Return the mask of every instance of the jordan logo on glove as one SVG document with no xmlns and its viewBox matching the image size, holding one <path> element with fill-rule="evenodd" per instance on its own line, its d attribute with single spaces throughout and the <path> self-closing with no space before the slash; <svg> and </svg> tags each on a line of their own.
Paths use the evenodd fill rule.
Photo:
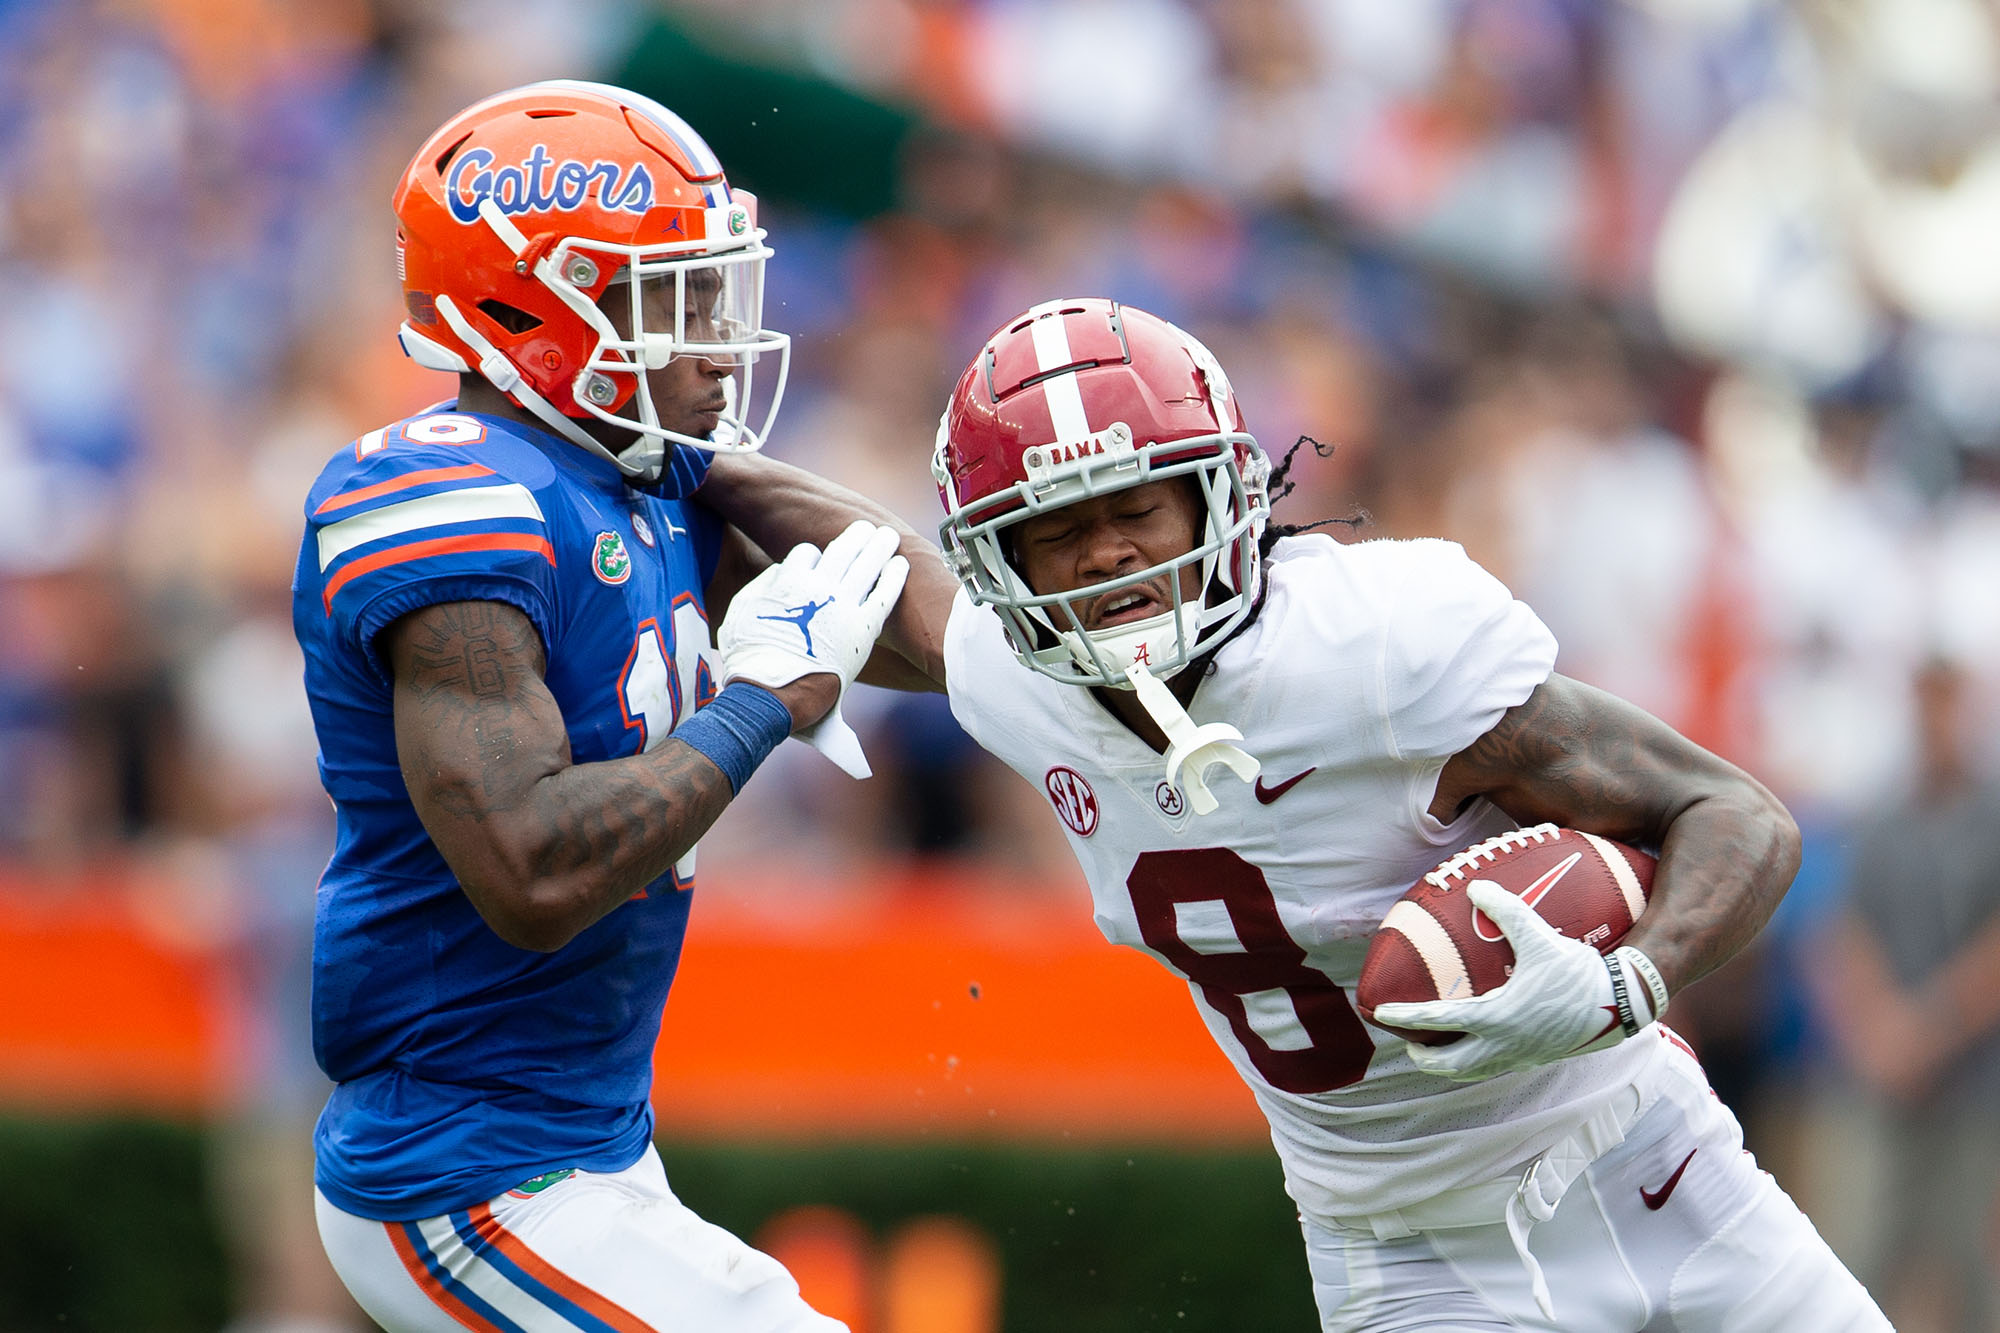
<svg viewBox="0 0 2000 1333">
<path fill-rule="evenodd" d="M 781 561 L 757 574 L 735 595 L 715 637 L 721 656 L 719 673 L 725 684 L 738 678 L 774 691 L 812 674 L 832 674 L 843 695 L 862 670 L 908 577 L 909 561 L 897 552 L 901 537 L 896 529 L 858 520 L 821 550 L 808 542 L 795 546 Z M 794 733 L 854 777 L 867 777 L 870 771 L 857 736 L 844 720 L 837 699 L 832 708 Z M 794 626 L 803 638 L 803 646 L 771 623 Z"/>
<path fill-rule="evenodd" d="M 815 602 L 809 602 L 799 606 L 787 608 L 782 613 L 758 615 L 757 619 L 786 621 L 797 625 L 805 639 L 807 656 L 813 656 L 812 636 L 809 626 L 814 616 L 832 602 L 832 597 Z"/>
</svg>

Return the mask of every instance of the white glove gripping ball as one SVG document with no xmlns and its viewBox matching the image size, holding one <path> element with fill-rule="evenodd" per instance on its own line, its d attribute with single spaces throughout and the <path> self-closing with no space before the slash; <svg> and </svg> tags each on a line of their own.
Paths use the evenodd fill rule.
<svg viewBox="0 0 2000 1333">
<path fill-rule="evenodd" d="M 1469 1035 L 1446 1046 L 1408 1044 L 1409 1058 L 1422 1069 L 1462 1081 L 1482 1079 L 1614 1045 L 1626 1037 L 1607 959 L 1591 946 L 1563 935 L 1520 898 L 1495 882 L 1475 879 L 1466 890 L 1471 902 L 1505 935 L 1516 956 L 1513 973 L 1504 984 L 1468 999 L 1385 1004 L 1375 1007 L 1375 1021 L 1392 1027 L 1460 1031 Z"/>
</svg>

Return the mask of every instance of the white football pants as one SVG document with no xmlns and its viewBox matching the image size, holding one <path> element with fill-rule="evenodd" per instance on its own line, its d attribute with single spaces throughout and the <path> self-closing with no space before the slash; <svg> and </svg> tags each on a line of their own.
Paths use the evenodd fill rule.
<svg viewBox="0 0 2000 1333">
<path fill-rule="evenodd" d="M 516 1189 L 466 1211 L 411 1222 L 387 1223 L 352 1216 L 316 1195 L 319 1230 L 334 1268 L 366 1313 L 390 1333 L 682 1333 L 847 1333 L 845 1324 L 812 1311 L 781 1263 L 700 1217 L 674 1197 L 657 1154 L 650 1148 L 633 1166 L 611 1175 L 577 1171 L 530 1194 Z"/>
<path fill-rule="evenodd" d="M 1393 1333 L 1397 1330 L 1540 1331 L 1562 1333 L 1892 1333 L 1891 1326 L 1861 1284 L 1840 1263 L 1807 1218 L 1743 1148 L 1740 1128 L 1680 1040 L 1662 1029 L 1633 1038 L 1667 1040 L 1676 1047 L 1662 1085 L 1644 1090 L 1622 1140 L 1580 1169 L 1546 1219 L 1528 1227 L 1521 1247 L 1502 1220 L 1463 1225 L 1460 1218 L 1391 1238 L 1359 1219 L 1335 1227 L 1304 1221 L 1308 1260 L 1324 1333 Z M 1553 1316 L 1535 1296 L 1538 1266 Z"/>
</svg>

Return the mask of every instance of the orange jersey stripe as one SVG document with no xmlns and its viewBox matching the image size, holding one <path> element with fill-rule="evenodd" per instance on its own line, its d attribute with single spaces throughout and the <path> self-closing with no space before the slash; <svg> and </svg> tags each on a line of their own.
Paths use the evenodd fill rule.
<svg viewBox="0 0 2000 1333">
<path fill-rule="evenodd" d="M 315 509 L 314 516 L 338 510 L 376 497 L 419 485 L 493 475 L 492 469 L 475 464 L 416 471 L 379 483 L 336 495 L 328 499 Z"/>
<path fill-rule="evenodd" d="M 552 548 L 546 539 L 526 534 L 512 533 L 488 533 L 425 540 L 386 549 L 348 564 L 329 580 L 323 594 L 323 605 L 329 616 L 332 597 L 348 582 L 365 574 L 400 563 L 437 555 L 486 550 L 519 550 L 539 553 L 553 566 L 556 562 Z"/>
<path fill-rule="evenodd" d="M 415 1249 L 405 1231 L 405 1224 L 391 1222 L 383 1225 L 398 1256 L 406 1270 L 424 1293 L 456 1322 L 475 1333 L 504 1333 L 497 1326 L 480 1316 L 462 1301 L 448 1292 Z"/>
<path fill-rule="evenodd" d="M 544 1260 L 498 1221 L 486 1203 L 471 1207 L 469 1215 L 477 1234 L 512 1260 L 523 1270 L 553 1290 L 622 1333 L 660 1333 L 656 1328 L 604 1296 L 582 1285 Z"/>
</svg>

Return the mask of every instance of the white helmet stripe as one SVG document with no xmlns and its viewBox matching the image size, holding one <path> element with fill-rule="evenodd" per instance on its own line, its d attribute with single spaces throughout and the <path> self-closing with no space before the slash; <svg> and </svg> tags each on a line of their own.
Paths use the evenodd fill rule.
<svg viewBox="0 0 2000 1333">
<path fill-rule="evenodd" d="M 1044 390 L 1054 430 L 1054 443 L 1085 440 L 1091 433 L 1076 374 L 1053 375 L 1039 385 Z M 1034 319 L 1030 331 L 1039 369 L 1046 372 L 1070 365 L 1074 359 L 1060 314 Z"/>
<path fill-rule="evenodd" d="M 596 94 L 618 103 L 629 105 L 643 114 L 683 150 L 702 175 L 720 174 L 722 169 L 718 159 L 700 135 L 678 115 L 653 99 L 626 89 L 591 81 L 558 79 L 545 81 L 530 86 L 562 89 Z"/>
<path fill-rule="evenodd" d="M 1042 383 L 1047 400 L 1054 429 L 1055 442 L 1069 442 L 1085 440 L 1091 433 L 1076 375 L 1072 372 L 1052 377 Z"/>
</svg>

